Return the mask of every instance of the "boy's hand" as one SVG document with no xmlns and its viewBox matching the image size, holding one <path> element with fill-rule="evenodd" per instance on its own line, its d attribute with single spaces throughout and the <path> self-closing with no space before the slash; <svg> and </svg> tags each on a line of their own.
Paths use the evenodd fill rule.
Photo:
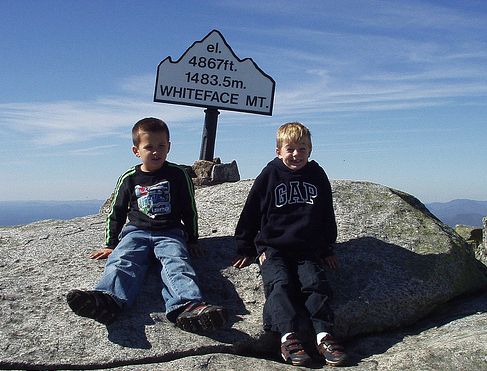
<svg viewBox="0 0 487 371">
<path fill-rule="evenodd" d="M 234 266 L 236 268 L 243 268 L 249 265 L 253 262 L 254 258 L 240 255 L 236 254 L 232 259 L 232 266 Z"/>
<path fill-rule="evenodd" d="M 113 251 L 113 249 L 105 248 L 104 248 L 91 253 L 90 256 L 91 259 L 96 259 L 96 260 L 108 258 Z"/>
<path fill-rule="evenodd" d="M 325 257 L 324 260 L 329 267 L 333 269 L 337 268 L 339 264 L 339 261 L 337 256 L 336 255 L 332 255 L 332 256 Z"/>
<path fill-rule="evenodd" d="M 197 242 L 188 242 L 187 244 L 189 252 L 192 257 L 200 257 L 204 255 L 207 250 L 206 249 L 201 247 Z"/>
</svg>

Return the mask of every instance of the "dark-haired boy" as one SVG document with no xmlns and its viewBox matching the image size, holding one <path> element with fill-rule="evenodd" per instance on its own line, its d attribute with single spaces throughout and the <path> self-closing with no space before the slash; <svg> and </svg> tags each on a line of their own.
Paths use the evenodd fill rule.
<svg viewBox="0 0 487 371">
<path fill-rule="evenodd" d="M 198 244 L 198 223 L 193 184 L 191 179 L 182 167 L 166 161 L 170 146 L 168 126 L 161 120 L 154 118 L 146 118 L 137 122 L 132 129 L 133 145 L 132 149 L 135 155 L 141 159 L 143 163 L 126 171 L 118 180 L 106 225 L 106 248 L 94 252 L 89 256 L 93 259 L 108 258 L 102 278 L 92 291 L 80 290 L 73 290 L 68 293 L 67 300 L 72 310 L 78 315 L 91 318 L 105 324 L 110 324 L 119 312 L 131 306 L 142 285 L 149 265 L 158 260 L 160 263 L 162 284 L 162 295 L 165 302 L 167 318 L 185 331 L 201 332 L 214 330 L 224 325 L 229 316 L 226 308 L 203 303 L 196 274 L 191 264 L 191 256 L 201 256 L 204 251 Z"/>
</svg>

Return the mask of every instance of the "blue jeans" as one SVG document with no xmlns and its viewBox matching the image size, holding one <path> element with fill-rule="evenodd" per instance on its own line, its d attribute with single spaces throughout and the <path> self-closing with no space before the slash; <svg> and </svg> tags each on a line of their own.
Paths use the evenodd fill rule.
<svg viewBox="0 0 487 371">
<path fill-rule="evenodd" d="M 180 228 L 167 231 L 156 231 L 142 230 L 132 226 L 126 226 L 120 235 L 120 242 L 108 258 L 102 278 L 94 289 L 111 295 L 123 310 L 131 306 L 140 290 L 149 267 L 156 257 L 161 263 L 162 295 L 165 302 L 166 315 L 192 302 L 202 301 L 202 296 L 198 284 L 197 276 L 191 264 L 191 258 L 186 244 L 184 232 Z"/>
</svg>

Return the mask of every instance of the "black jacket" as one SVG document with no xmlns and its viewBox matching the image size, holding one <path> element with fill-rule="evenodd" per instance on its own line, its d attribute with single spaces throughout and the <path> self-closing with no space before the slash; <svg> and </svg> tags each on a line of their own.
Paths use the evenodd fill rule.
<svg viewBox="0 0 487 371">
<path fill-rule="evenodd" d="M 194 195 L 194 189 L 192 181 L 184 168 L 166 161 L 161 168 L 153 172 L 144 172 L 140 169 L 140 165 L 134 167 L 125 172 L 119 179 L 115 190 L 111 207 L 107 218 L 106 233 L 106 243 L 108 248 L 115 248 L 119 241 L 118 237 L 128 218 L 128 225 L 132 225 L 140 229 L 151 230 L 168 230 L 176 228 L 181 228 L 188 233 L 188 241 L 195 242 L 198 238 L 198 221 Z"/>
<path fill-rule="evenodd" d="M 310 161 L 301 169 L 294 171 L 289 168 L 277 157 L 266 166 L 255 180 L 247 199 L 236 228 L 235 237 L 238 255 L 253 257 L 265 251 L 267 246 L 291 252 L 311 252 L 323 257 L 334 255 L 330 245 L 336 241 L 337 230 L 333 207 L 332 195 L 330 183 L 324 170 L 314 161 Z"/>
</svg>

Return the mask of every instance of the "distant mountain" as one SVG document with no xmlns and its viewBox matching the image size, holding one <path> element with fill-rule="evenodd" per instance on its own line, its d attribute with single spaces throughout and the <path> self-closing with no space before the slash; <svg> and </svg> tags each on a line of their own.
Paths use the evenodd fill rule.
<svg viewBox="0 0 487 371">
<path fill-rule="evenodd" d="M 97 214 L 106 200 L 86 200 L 82 201 L 0 201 L 0 226 L 8 226 L 28 224 L 37 221 L 49 219 L 67 220 L 88 215 Z M 487 216 L 487 201 L 477 201 L 465 199 L 459 199 L 444 203 L 439 202 L 424 204 L 432 213 L 444 223 L 453 227 L 458 224 L 481 228 L 483 218 Z"/>
<path fill-rule="evenodd" d="M 89 215 L 97 214 L 105 201 L 99 200 L 85 200 L 81 201 L 0 201 L 0 226 L 5 226 L 22 225 L 42 220 L 51 219 L 66 220 Z"/>
<path fill-rule="evenodd" d="M 456 225 L 461 224 L 479 228 L 483 226 L 482 218 L 487 217 L 487 201 L 477 201 L 465 199 L 458 199 L 443 203 L 436 202 L 425 205 L 434 215 L 444 223 L 452 227 Z"/>
</svg>

